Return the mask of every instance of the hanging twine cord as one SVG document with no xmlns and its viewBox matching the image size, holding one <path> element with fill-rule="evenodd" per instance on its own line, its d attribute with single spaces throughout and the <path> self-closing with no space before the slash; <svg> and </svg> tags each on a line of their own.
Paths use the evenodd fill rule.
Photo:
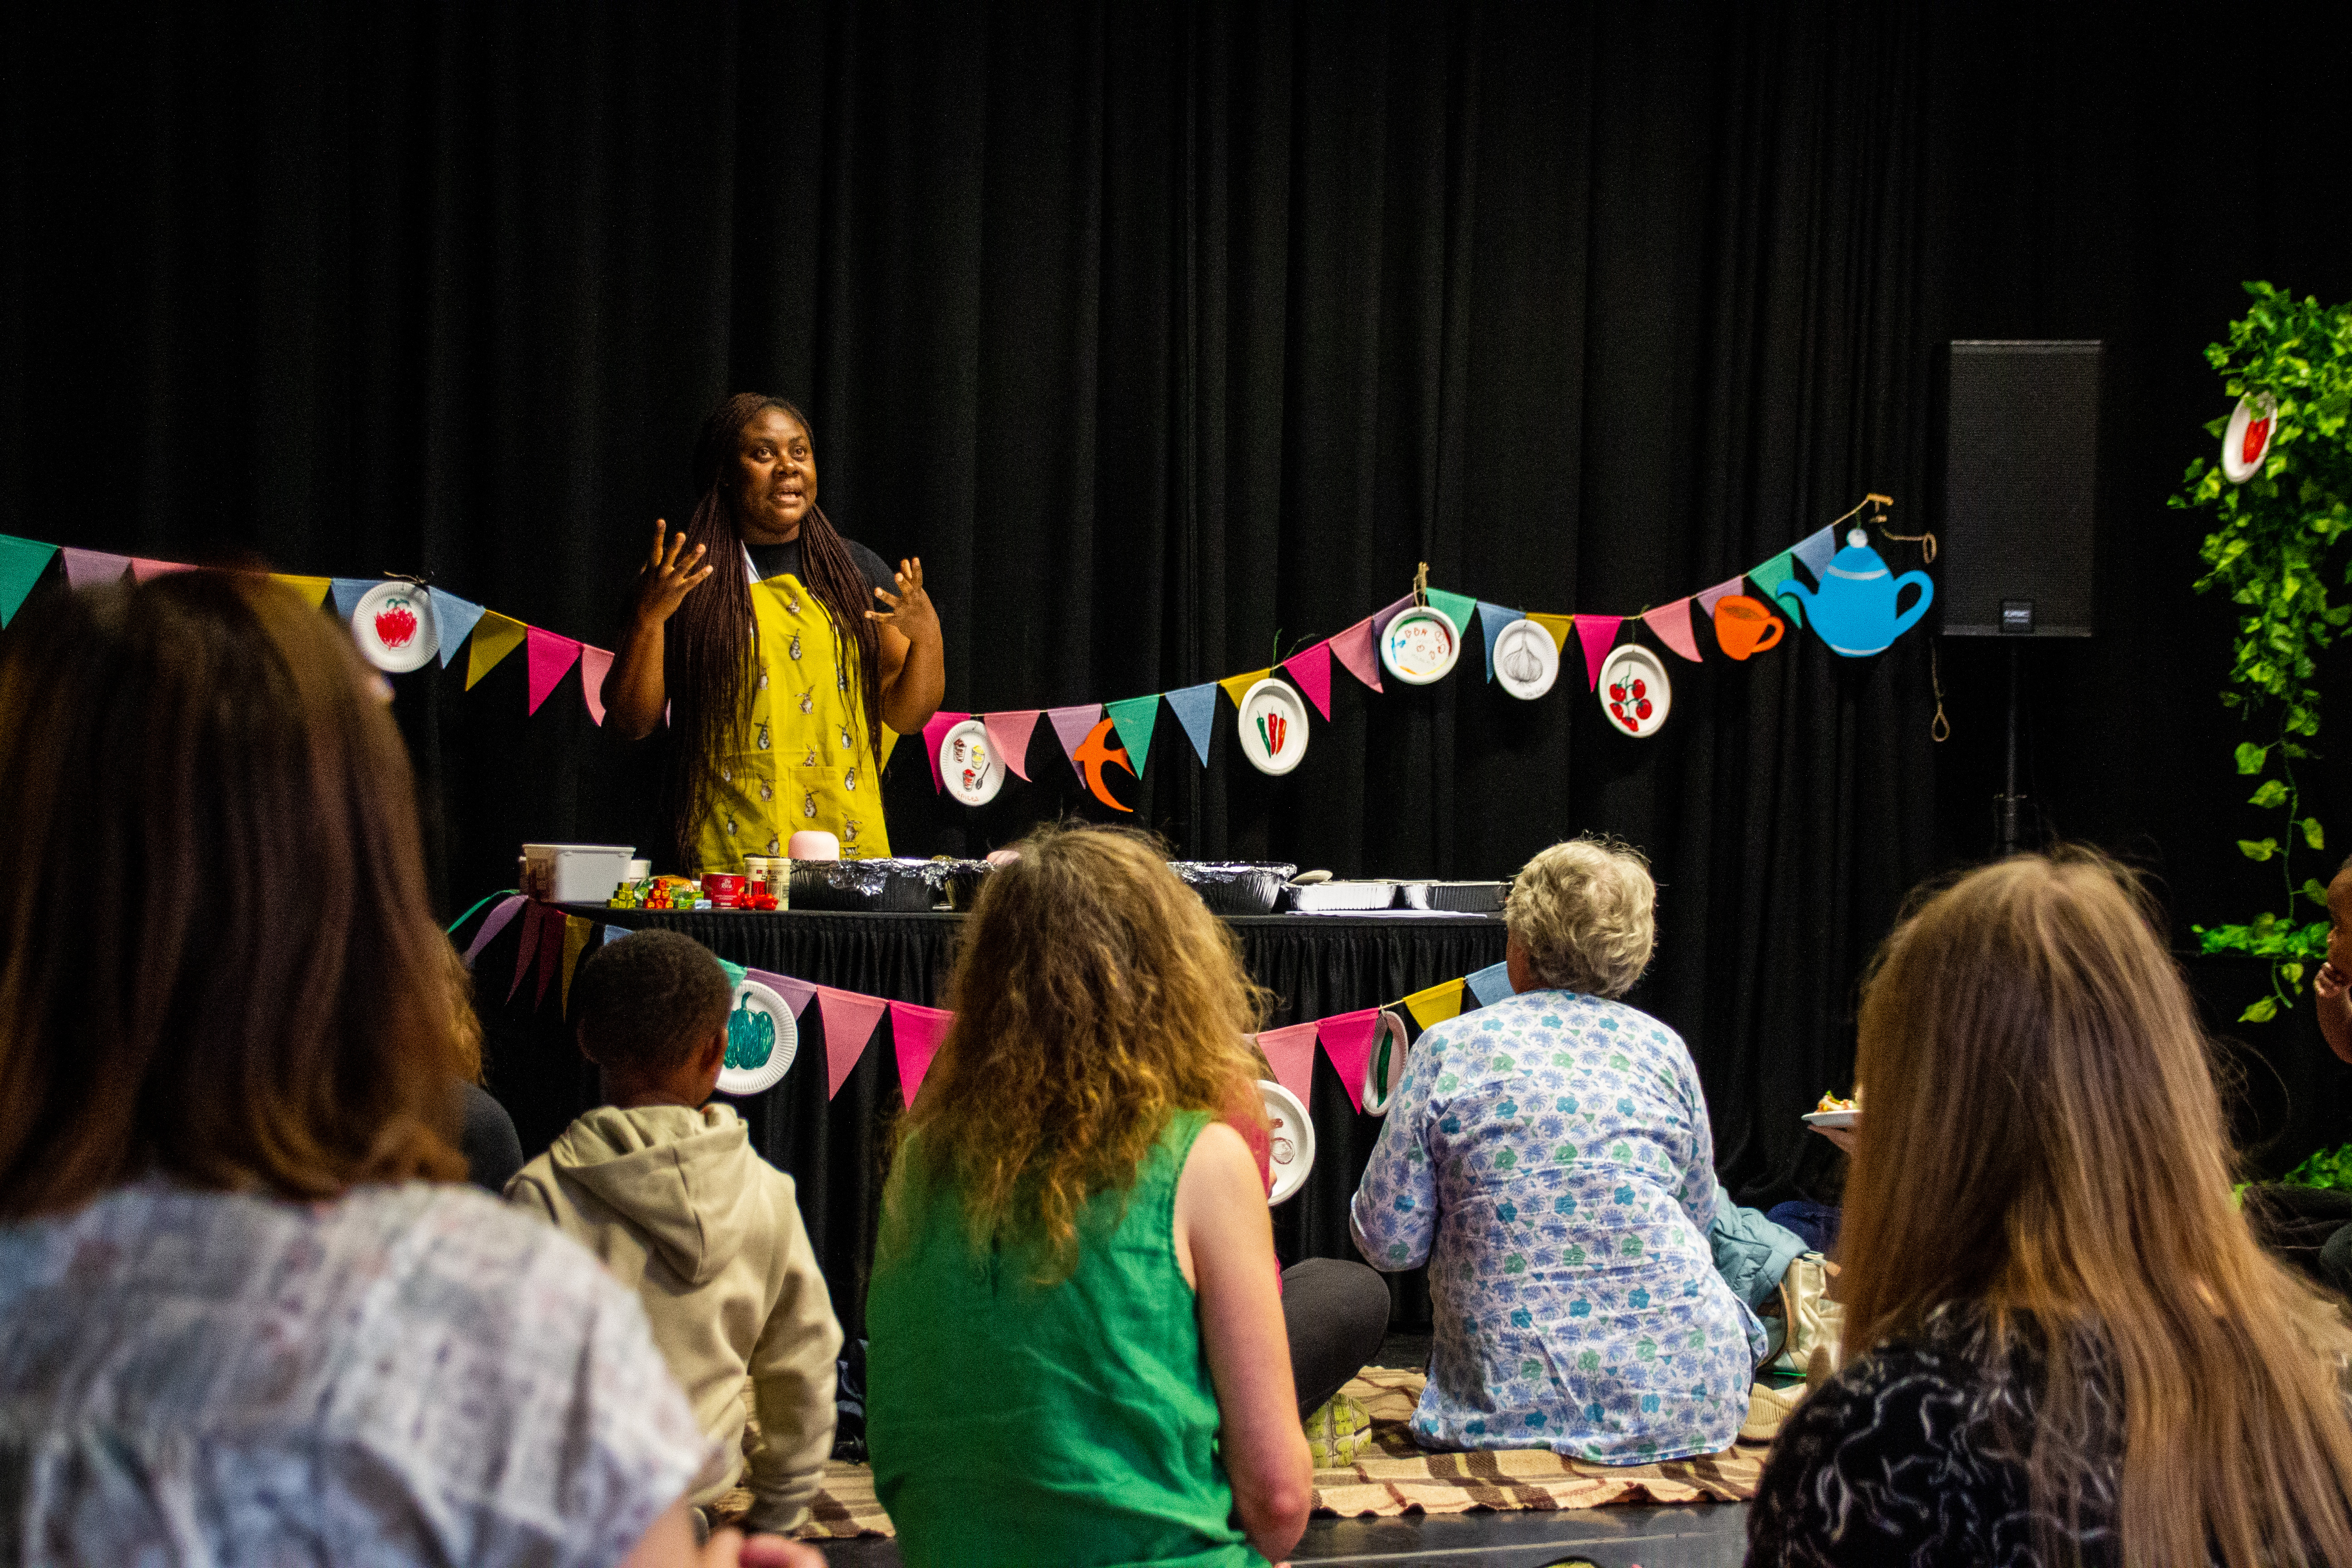
<svg viewBox="0 0 2352 1568">
<path fill-rule="evenodd" d="M 1931 739 L 1939 743 L 1949 740 L 1952 731 L 1944 706 L 1944 694 L 1941 689 L 1937 643 L 1931 638 L 1929 642 L 1931 664 L 1931 681 L 1937 701 L 1936 710 L 1931 725 Z M 1930 540 L 1930 559 L 1932 559 L 1932 536 L 1928 536 Z"/>
</svg>

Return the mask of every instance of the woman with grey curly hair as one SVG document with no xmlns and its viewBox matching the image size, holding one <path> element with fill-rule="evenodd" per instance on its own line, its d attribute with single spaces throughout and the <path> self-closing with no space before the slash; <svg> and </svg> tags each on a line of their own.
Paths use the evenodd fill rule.
<svg viewBox="0 0 2352 1568">
<path fill-rule="evenodd" d="M 1762 1326 L 1716 1270 L 1706 1235 L 1719 1202 L 1706 1104 L 1690 1055 L 1674 1031 L 1618 1000 L 1645 970 L 1654 944 L 1655 884 L 1637 850 L 1589 837 L 1544 848 L 1517 876 L 1506 909 L 1512 997 L 1433 1026 L 1420 1037 L 1350 1211 L 1358 1247 L 1377 1268 L 1396 1272 L 1428 1261 L 1436 1329 L 1429 1379 L 1411 1426 L 1423 1446 L 1448 1450 L 1538 1447 L 1601 1463 L 1643 1464 L 1719 1450 L 1734 1441 L 1747 1411 L 1749 1374 L 1766 1350 Z"/>
</svg>

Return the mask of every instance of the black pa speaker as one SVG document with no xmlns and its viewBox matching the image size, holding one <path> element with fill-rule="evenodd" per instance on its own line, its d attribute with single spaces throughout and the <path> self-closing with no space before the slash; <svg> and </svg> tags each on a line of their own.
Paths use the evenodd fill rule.
<svg viewBox="0 0 2352 1568">
<path fill-rule="evenodd" d="M 1937 527 L 1941 547 L 1937 599 L 1944 636 L 2089 637 L 2093 632 L 2094 525 L 2101 342 L 2059 341 L 1954 341 L 1944 350 L 1940 430 L 1935 451 L 1941 475 L 1932 492 L 1941 500 Z"/>
</svg>

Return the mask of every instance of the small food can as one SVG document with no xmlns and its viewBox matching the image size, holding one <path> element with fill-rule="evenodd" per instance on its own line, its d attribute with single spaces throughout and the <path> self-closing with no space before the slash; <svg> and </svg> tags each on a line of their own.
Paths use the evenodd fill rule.
<svg viewBox="0 0 2352 1568">
<path fill-rule="evenodd" d="M 705 872 L 701 879 L 701 893 L 712 906 L 719 908 L 736 908 L 740 902 L 744 890 L 746 879 L 743 875 L 736 873 Z"/>
</svg>

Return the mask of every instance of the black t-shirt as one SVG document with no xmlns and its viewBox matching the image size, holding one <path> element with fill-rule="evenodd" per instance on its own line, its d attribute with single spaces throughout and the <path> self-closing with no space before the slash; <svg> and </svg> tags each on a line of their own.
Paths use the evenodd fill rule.
<svg viewBox="0 0 2352 1568">
<path fill-rule="evenodd" d="M 802 548 L 798 538 L 780 544 L 751 544 L 746 547 L 754 569 L 761 580 L 788 574 L 805 584 L 807 580 L 802 570 Z M 871 550 L 854 540 L 843 540 L 853 561 L 866 581 L 866 590 L 861 609 L 887 609 L 887 605 L 872 597 L 873 588 L 894 589 L 894 570 Z"/>
</svg>

